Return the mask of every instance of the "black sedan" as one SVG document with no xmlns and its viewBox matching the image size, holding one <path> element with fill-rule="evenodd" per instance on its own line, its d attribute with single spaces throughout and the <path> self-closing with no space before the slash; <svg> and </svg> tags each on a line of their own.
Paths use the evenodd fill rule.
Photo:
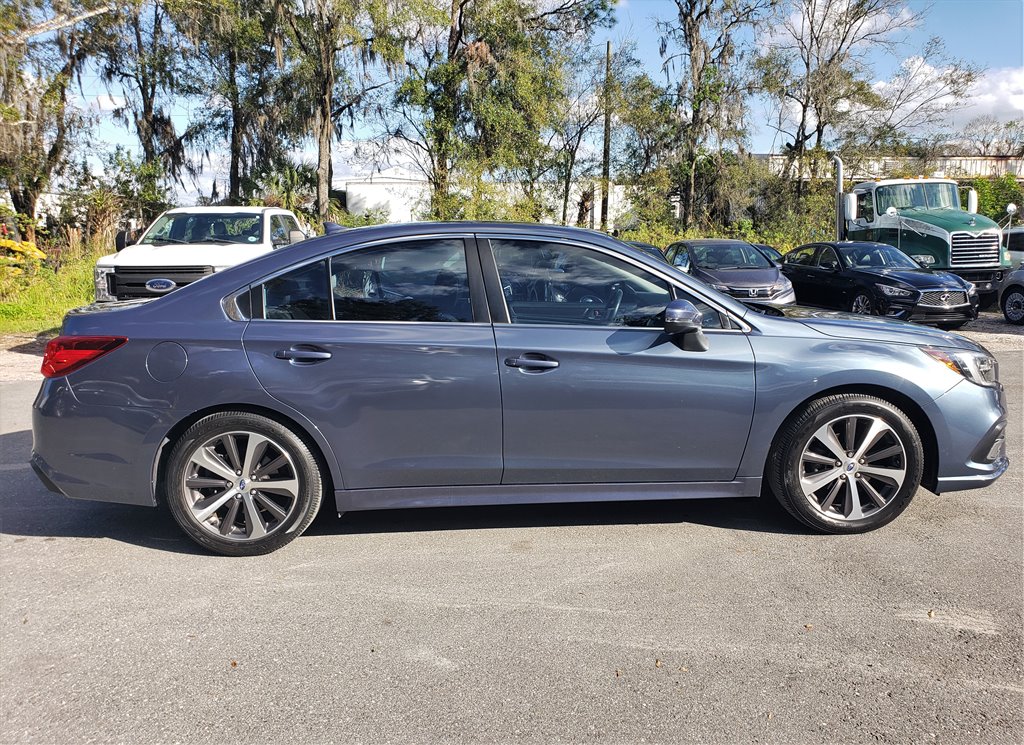
<svg viewBox="0 0 1024 745">
<path fill-rule="evenodd" d="M 871 242 L 832 242 L 810 244 L 797 248 L 784 256 L 783 271 L 793 284 L 798 304 L 844 310 L 936 325 L 945 329 L 957 328 L 977 317 L 978 297 L 974 285 L 951 273 L 926 269 L 891 245 Z"/>
</svg>

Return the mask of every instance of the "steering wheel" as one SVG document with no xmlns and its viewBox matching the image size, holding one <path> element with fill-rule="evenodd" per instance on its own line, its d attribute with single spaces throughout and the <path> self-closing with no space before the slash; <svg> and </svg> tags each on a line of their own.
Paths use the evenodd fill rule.
<svg viewBox="0 0 1024 745">
<path fill-rule="evenodd" d="M 618 313 L 623 297 L 623 290 L 617 285 L 613 287 L 605 306 L 605 319 L 609 324 L 613 323 Z"/>
</svg>

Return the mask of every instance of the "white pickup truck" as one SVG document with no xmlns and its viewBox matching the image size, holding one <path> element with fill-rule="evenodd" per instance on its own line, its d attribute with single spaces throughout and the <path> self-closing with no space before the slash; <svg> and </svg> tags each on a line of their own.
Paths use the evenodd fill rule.
<svg viewBox="0 0 1024 745">
<path fill-rule="evenodd" d="M 218 207 L 175 208 L 161 214 L 135 244 L 99 259 L 94 271 L 95 299 L 99 302 L 157 297 L 208 275 L 302 240 L 307 237 L 293 213 L 283 209 L 263 207 Z"/>
</svg>

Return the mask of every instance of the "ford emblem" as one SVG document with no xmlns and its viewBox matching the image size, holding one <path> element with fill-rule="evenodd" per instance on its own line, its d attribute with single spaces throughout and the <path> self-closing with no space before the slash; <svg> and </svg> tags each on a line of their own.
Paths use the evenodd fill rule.
<svg viewBox="0 0 1024 745">
<path fill-rule="evenodd" d="M 177 284 L 172 280 L 165 278 L 155 278 L 146 282 L 145 285 L 146 289 L 152 292 L 161 294 L 166 293 L 176 288 Z"/>
</svg>

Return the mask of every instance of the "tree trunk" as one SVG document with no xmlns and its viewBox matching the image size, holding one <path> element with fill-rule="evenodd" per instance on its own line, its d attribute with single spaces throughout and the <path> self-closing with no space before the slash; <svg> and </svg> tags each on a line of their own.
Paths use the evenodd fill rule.
<svg viewBox="0 0 1024 745">
<path fill-rule="evenodd" d="M 39 196 L 39 190 L 24 186 L 16 186 L 12 184 L 9 193 L 12 205 L 16 213 L 23 215 L 30 219 L 25 221 L 22 239 L 34 242 L 36 237 L 35 224 L 36 209 Z"/>
<path fill-rule="evenodd" d="M 332 113 L 332 98 L 335 76 L 334 71 L 333 28 L 326 28 L 324 37 L 321 41 L 322 47 L 320 88 L 318 93 L 317 108 L 314 124 L 318 153 L 316 203 L 317 214 L 322 221 L 327 220 L 329 209 L 329 196 L 331 173 L 331 153 L 333 128 Z"/>
<path fill-rule="evenodd" d="M 242 111 L 240 107 L 237 80 L 237 50 L 230 46 L 228 56 L 228 69 L 229 89 L 231 93 L 231 109 L 230 154 L 228 204 L 237 205 L 241 203 L 241 164 L 243 140 L 241 123 Z"/>
</svg>

